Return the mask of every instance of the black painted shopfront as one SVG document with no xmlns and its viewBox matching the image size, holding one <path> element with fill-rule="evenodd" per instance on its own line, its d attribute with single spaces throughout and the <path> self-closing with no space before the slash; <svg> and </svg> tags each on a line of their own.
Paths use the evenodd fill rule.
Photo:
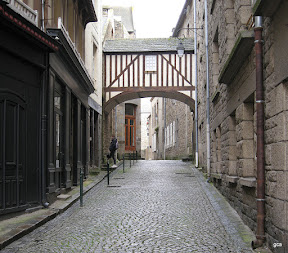
<svg viewBox="0 0 288 253">
<path fill-rule="evenodd" d="M 90 78 L 63 29 L 51 29 L 45 33 L 11 10 L 4 4 L 0 4 L 0 160 L 0 214 L 15 212 L 41 205 L 46 205 L 54 201 L 57 195 L 79 183 L 80 168 L 84 168 L 85 175 L 87 175 L 89 166 L 95 165 L 100 154 L 95 155 L 100 139 L 101 112 L 102 108 L 97 103 L 89 101 L 89 95 L 95 91 Z"/>
<path fill-rule="evenodd" d="M 44 129 L 46 120 L 45 103 L 46 84 L 48 77 L 48 60 L 49 54 L 58 50 L 58 43 L 56 42 L 36 27 L 14 12 L 1 2 L 0 7 L 0 123 L 0 214 L 8 213 L 22 210 L 39 204 L 46 201 L 45 176 L 45 133 Z"/>
<path fill-rule="evenodd" d="M 49 61 L 50 65 L 48 93 L 48 124 L 47 128 L 48 132 L 48 171 L 47 180 L 49 196 L 48 200 L 51 200 L 64 189 L 69 188 L 73 185 L 79 184 L 80 174 L 80 169 L 83 168 L 86 176 L 88 171 L 90 156 L 90 111 L 94 112 L 89 105 L 88 100 L 90 94 L 94 92 L 94 88 L 92 82 L 77 57 L 74 53 L 67 35 L 63 29 L 48 29 L 47 33 L 51 36 L 57 38 L 61 44 L 58 52 L 50 55 Z"/>
</svg>

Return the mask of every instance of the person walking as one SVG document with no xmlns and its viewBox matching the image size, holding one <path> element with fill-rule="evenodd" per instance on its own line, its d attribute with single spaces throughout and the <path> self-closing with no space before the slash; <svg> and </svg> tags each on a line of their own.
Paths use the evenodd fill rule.
<svg viewBox="0 0 288 253">
<path fill-rule="evenodd" d="M 108 159 L 113 158 L 114 163 L 112 167 L 110 168 L 114 168 L 118 167 L 116 165 L 116 160 L 115 153 L 118 148 L 118 141 L 115 136 L 116 135 L 112 135 L 112 137 L 109 148 L 110 154 L 107 155 L 107 157 Z"/>
</svg>

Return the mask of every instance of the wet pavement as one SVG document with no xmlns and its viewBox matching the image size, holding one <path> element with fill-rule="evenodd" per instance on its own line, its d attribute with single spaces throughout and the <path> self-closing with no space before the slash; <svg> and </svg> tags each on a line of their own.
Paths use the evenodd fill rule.
<svg viewBox="0 0 288 253">
<path fill-rule="evenodd" d="M 111 175 L 109 187 L 106 180 L 93 187 L 84 197 L 84 206 L 80 207 L 78 202 L 52 220 L 4 248 L 1 252 L 36 252 L 152 252 L 230 252 L 234 253 L 239 252 L 247 253 L 252 251 L 250 244 L 254 237 L 249 228 L 245 226 L 239 217 L 222 196 L 211 184 L 207 183 L 202 174 L 189 163 L 185 163 L 181 161 L 139 161 L 130 168 L 125 168 L 125 174 L 120 167 Z"/>
</svg>

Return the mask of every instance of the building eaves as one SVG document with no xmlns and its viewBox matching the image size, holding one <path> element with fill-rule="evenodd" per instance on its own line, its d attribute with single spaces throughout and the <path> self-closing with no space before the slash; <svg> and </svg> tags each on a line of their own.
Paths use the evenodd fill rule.
<svg viewBox="0 0 288 253">
<path fill-rule="evenodd" d="M 252 9 L 254 17 L 255 16 L 265 16 L 272 17 L 276 11 L 279 7 L 279 6 L 282 1 L 283 0 L 272 0 L 274 1 L 268 0 L 256 0 Z"/>
<path fill-rule="evenodd" d="M 93 4 L 92 0 L 79 0 L 78 3 L 79 8 L 82 14 L 83 22 L 85 27 L 89 22 L 96 22 L 98 21 L 97 18 L 95 11 L 94 2 Z"/>
<path fill-rule="evenodd" d="M 142 53 L 149 52 L 173 52 L 177 51 L 177 47 L 180 41 L 181 41 L 186 51 L 192 52 L 194 49 L 194 44 L 193 39 L 189 38 L 182 39 L 172 38 L 145 38 L 143 39 L 124 39 L 106 40 L 104 44 L 103 49 L 104 53 L 123 53 L 144 52 Z"/>
<path fill-rule="evenodd" d="M 88 94 L 90 94 L 94 92 L 93 80 L 91 79 L 90 75 L 87 70 L 83 61 L 75 46 L 75 45 L 70 38 L 69 39 L 68 33 L 62 25 L 61 29 L 52 28 L 48 28 L 47 30 L 47 34 L 53 38 L 58 38 L 59 42 L 61 45 L 58 51 L 58 55 L 62 57 L 61 58 L 65 59 L 69 66 L 69 67 L 74 70 L 72 72 L 78 76 L 80 81 L 79 84 L 87 93 Z"/>
</svg>

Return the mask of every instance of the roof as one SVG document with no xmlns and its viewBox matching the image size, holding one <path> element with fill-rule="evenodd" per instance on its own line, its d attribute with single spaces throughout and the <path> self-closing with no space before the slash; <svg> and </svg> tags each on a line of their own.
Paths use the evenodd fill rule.
<svg viewBox="0 0 288 253">
<path fill-rule="evenodd" d="M 178 36 L 182 26 L 186 17 L 188 7 L 191 3 L 192 1 L 190 0 L 186 0 L 180 15 L 175 28 L 174 27 L 172 36 L 175 37 L 177 37 Z"/>
<path fill-rule="evenodd" d="M 181 41 L 186 51 L 194 51 L 194 43 L 192 38 L 176 39 L 178 38 L 144 38 L 142 39 L 124 39 L 106 40 L 104 44 L 103 49 L 104 53 L 129 52 L 160 52 L 175 51 L 180 41 Z"/>
</svg>

